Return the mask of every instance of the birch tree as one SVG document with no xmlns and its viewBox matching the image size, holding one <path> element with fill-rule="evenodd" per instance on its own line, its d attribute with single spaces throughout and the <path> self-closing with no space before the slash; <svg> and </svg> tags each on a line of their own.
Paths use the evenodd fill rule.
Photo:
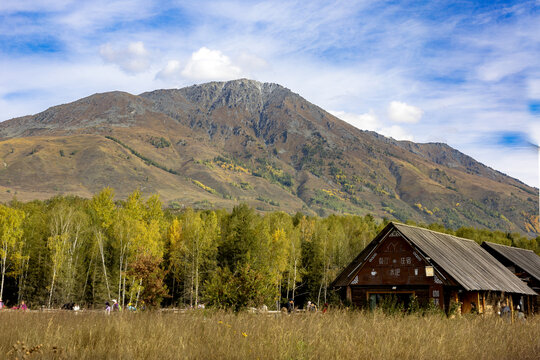
<svg viewBox="0 0 540 360">
<path fill-rule="evenodd" d="M 47 245 L 51 254 L 52 273 L 50 286 L 48 306 L 50 307 L 52 303 L 55 286 L 59 293 L 59 298 L 63 301 L 71 301 L 75 286 L 76 274 L 78 265 L 79 253 L 82 242 L 82 234 L 86 225 L 83 214 L 75 205 L 62 201 L 53 207 L 50 222 L 50 235 L 47 240 Z"/>
<path fill-rule="evenodd" d="M 107 187 L 93 197 L 90 203 L 90 208 L 93 218 L 94 225 L 93 230 L 96 248 L 101 260 L 103 277 L 106 286 L 107 294 L 107 299 L 111 299 L 111 292 L 108 273 L 107 272 L 107 263 L 105 253 L 105 244 L 107 240 L 107 233 L 114 222 L 114 218 L 116 211 L 116 207 L 113 200 L 114 198 L 114 190 Z"/>
<path fill-rule="evenodd" d="M 287 214 L 283 212 L 276 212 L 265 215 L 265 221 L 268 225 L 267 231 L 270 236 L 260 238 L 262 239 L 267 238 L 266 248 L 263 250 L 268 253 L 261 257 L 267 260 L 266 266 L 271 284 L 275 289 L 276 296 L 274 300 L 278 311 L 280 307 L 280 300 L 283 275 L 287 269 L 290 262 L 291 252 L 294 245 L 291 241 L 295 234 L 291 217 Z M 289 288 L 291 277 L 289 271 L 287 271 L 287 287 Z"/>
<path fill-rule="evenodd" d="M 124 304 L 126 295 L 130 289 L 130 303 L 135 289 L 138 294 L 144 289 L 143 284 L 162 284 L 162 278 L 149 283 L 149 277 L 160 277 L 164 276 L 160 268 L 163 258 L 165 245 L 163 234 L 165 227 L 163 216 L 162 205 L 157 195 L 150 197 L 146 202 L 142 202 L 141 193 L 137 191 L 129 196 L 121 212 L 124 218 L 121 235 L 116 241 L 121 248 L 120 257 L 119 292 L 122 303 Z M 152 271 L 138 273 L 129 270 L 129 263 L 135 263 L 139 267 L 142 263 L 151 265 Z M 129 273 L 131 284 L 128 290 L 128 277 Z"/>
<path fill-rule="evenodd" d="M 197 213 L 189 208 L 181 217 L 182 226 L 183 230 L 182 235 L 182 242 L 185 248 L 185 260 L 189 265 L 189 282 L 190 306 L 197 306 L 199 302 L 201 270 L 206 265 L 214 259 L 217 249 L 217 239 L 219 232 L 217 217 L 214 212 L 203 213 L 201 212 Z"/>
<path fill-rule="evenodd" d="M 25 217 L 24 212 L 19 210 L 10 208 L 0 204 L 0 241 L 1 275 L 0 298 L 3 298 L 4 284 L 7 269 L 8 269 L 10 259 L 20 255 L 21 250 L 20 241 L 23 234 L 22 223 Z"/>
</svg>

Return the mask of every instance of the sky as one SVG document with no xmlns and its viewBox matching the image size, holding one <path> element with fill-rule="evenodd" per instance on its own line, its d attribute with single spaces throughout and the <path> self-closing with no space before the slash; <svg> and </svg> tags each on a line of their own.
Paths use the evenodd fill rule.
<svg viewBox="0 0 540 360">
<path fill-rule="evenodd" d="M 246 78 L 281 84 L 342 119 L 361 129 L 372 130 L 396 139 L 420 142 L 444 142 L 489 166 L 535 187 L 539 187 L 540 98 L 540 0 L 520 1 L 235 1 L 66 0 L 0 0 L 0 121 L 40 112 L 51 106 L 73 101 L 95 93 L 119 90 L 135 94 L 162 88 L 177 88 L 208 81 Z"/>
</svg>

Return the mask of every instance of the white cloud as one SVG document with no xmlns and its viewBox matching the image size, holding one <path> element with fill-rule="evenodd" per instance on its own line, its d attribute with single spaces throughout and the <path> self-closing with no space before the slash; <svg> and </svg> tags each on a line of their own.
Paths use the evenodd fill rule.
<svg viewBox="0 0 540 360">
<path fill-rule="evenodd" d="M 34 11 L 58 11 L 63 9 L 72 3 L 72 0 L 53 0 L 55 1 L 45 0 L 24 1 L 18 0 L 3 0 L 0 3 L 0 12 L 13 13 L 11 12 Z"/>
<path fill-rule="evenodd" d="M 99 58 L 94 61 L 81 62 L 73 64 L 67 62 L 40 64 L 34 62 L 30 59 L 22 60 L 12 60 L 5 66 L 13 71 L 0 71 L 0 90 L 0 121 L 6 120 L 12 117 L 22 116 L 41 112 L 49 107 L 74 101 L 92 94 L 117 90 L 137 94 L 147 91 L 157 89 L 162 83 L 154 81 L 154 72 L 148 71 L 134 76 L 114 66 L 104 66 Z M 21 93 L 17 98 L 4 98 L 10 92 Z M 7 92 L 3 84 L 16 84 Z M 24 79 L 19 76 L 22 72 L 26 73 Z"/>
<path fill-rule="evenodd" d="M 535 123 L 531 125 L 529 131 L 529 135 L 534 142 L 534 146 L 535 144 L 539 149 L 539 157 L 540 155 L 540 125 L 539 123 Z"/>
<path fill-rule="evenodd" d="M 246 53 L 244 52 L 238 57 L 238 61 L 242 66 L 242 68 L 248 69 L 253 71 L 254 70 L 260 70 L 265 68 L 269 65 L 268 64 L 264 59 L 256 55 L 250 53 Z"/>
<path fill-rule="evenodd" d="M 238 66 L 233 65 L 229 57 L 223 54 L 218 50 L 213 50 L 203 47 L 193 53 L 189 61 L 183 70 L 182 75 L 188 78 L 200 80 L 229 80 L 241 77 L 242 71 Z"/>
<path fill-rule="evenodd" d="M 382 121 L 379 119 L 371 109 L 369 113 L 358 114 L 341 111 L 330 111 L 330 113 L 337 117 L 358 128 L 364 130 L 375 131 L 385 136 L 394 138 L 396 140 L 406 140 L 413 141 L 413 136 L 402 127 L 398 125 L 385 126 Z"/>
<path fill-rule="evenodd" d="M 380 128 L 378 132 L 385 136 L 393 138 L 396 140 L 404 140 L 413 141 L 414 139 L 413 135 L 410 134 L 404 129 L 400 126 L 396 125 L 392 125 L 392 126 Z"/>
<path fill-rule="evenodd" d="M 528 98 L 533 99 L 540 99 L 540 78 L 535 78 L 537 79 L 530 79 L 528 82 Z"/>
<path fill-rule="evenodd" d="M 90 1 L 71 1 L 64 5 L 63 11 L 53 14 L 54 21 L 59 25 L 72 30 L 76 30 L 79 34 L 93 31 L 97 29 L 104 28 L 112 24 L 143 19 L 151 16 L 155 14 L 154 5 L 152 1 L 140 0 L 94 0 Z"/>
<path fill-rule="evenodd" d="M 490 82 L 494 82 L 499 81 L 505 77 L 522 71 L 529 66 L 529 62 L 527 60 L 527 54 L 512 54 L 511 57 L 499 59 L 494 61 L 488 62 L 480 66 L 477 70 L 477 75 L 480 80 Z"/>
<path fill-rule="evenodd" d="M 477 147 L 466 147 L 460 150 L 471 156 L 478 161 L 484 164 L 500 171 L 508 175 L 518 179 L 531 186 L 540 187 L 539 170 L 539 154 L 537 150 L 531 148 L 527 149 L 519 148 L 506 148 L 504 152 L 494 151 L 496 149 L 492 147 L 484 147 L 483 148 Z"/>
<path fill-rule="evenodd" d="M 123 70 L 129 73 L 138 73 L 146 71 L 150 66 L 149 54 L 142 41 L 128 43 L 127 47 L 114 48 L 111 44 L 108 43 L 100 47 L 100 54 L 105 61 L 112 63 L 118 66 Z"/>
<path fill-rule="evenodd" d="M 388 113 L 390 119 L 395 122 L 402 123 L 416 123 L 420 120 L 423 115 L 423 110 L 417 107 L 407 104 L 403 102 L 396 101 L 392 101 L 389 106 Z"/>
<path fill-rule="evenodd" d="M 359 114 L 350 113 L 342 111 L 328 111 L 333 115 L 362 130 L 378 131 L 381 125 L 378 119 L 372 110 L 369 113 Z"/>
<path fill-rule="evenodd" d="M 174 79 L 179 77 L 181 73 L 181 69 L 180 62 L 177 60 L 169 60 L 164 68 L 157 73 L 156 76 L 157 79 L 161 79 L 165 80 L 170 79 Z"/>
</svg>

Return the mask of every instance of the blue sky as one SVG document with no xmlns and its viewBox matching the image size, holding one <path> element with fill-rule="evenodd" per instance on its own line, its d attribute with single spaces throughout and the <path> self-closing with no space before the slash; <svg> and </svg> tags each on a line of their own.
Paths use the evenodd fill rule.
<svg viewBox="0 0 540 360">
<path fill-rule="evenodd" d="M 179 87 L 215 80 L 226 80 L 244 77 L 281 84 L 359 128 L 373 130 L 394 138 L 422 142 L 444 142 L 492 167 L 538 188 L 538 147 L 540 136 L 540 1 L 282 1 L 177 1 L 103 0 L 85 1 L 55 0 L 1 0 L 0 5 L 0 120 L 39 112 L 51 106 L 72 101 L 97 92 L 121 90 L 136 94 L 154 89 Z"/>
</svg>

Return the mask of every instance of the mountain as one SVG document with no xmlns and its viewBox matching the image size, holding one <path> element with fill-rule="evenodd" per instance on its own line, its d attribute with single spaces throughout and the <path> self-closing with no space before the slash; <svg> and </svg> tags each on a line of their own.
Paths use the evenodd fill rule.
<svg viewBox="0 0 540 360">
<path fill-rule="evenodd" d="M 96 94 L 71 103 L 52 107 L 39 114 L 12 119 L 0 123 L 0 201 L 10 200 L 15 193 L 19 200 L 42 199 L 59 194 L 74 194 L 87 197 L 107 186 L 113 187 L 120 198 L 138 188 L 145 193 L 159 193 L 164 201 L 172 207 L 229 208 L 242 201 L 262 211 L 279 210 L 324 215 L 333 213 L 370 214 L 374 216 L 426 222 L 441 222 L 450 227 L 470 226 L 538 234 L 538 190 L 488 167 L 445 144 L 437 143 L 420 144 L 407 141 L 397 141 L 372 132 L 360 130 L 339 119 L 280 85 L 243 79 L 229 82 L 215 82 L 178 89 L 151 91 L 137 96 L 122 92 Z"/>
</svg>

